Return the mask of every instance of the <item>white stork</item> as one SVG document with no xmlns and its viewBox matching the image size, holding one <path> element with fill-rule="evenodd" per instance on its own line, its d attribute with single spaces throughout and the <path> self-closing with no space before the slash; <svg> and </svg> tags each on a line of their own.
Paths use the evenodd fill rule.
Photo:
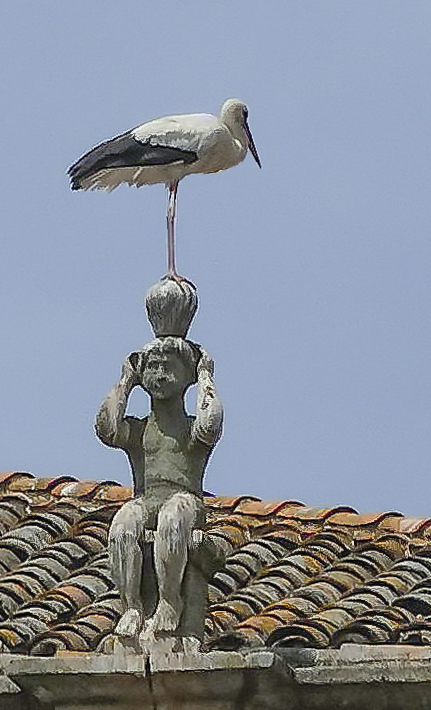
<svg viewBox="0 0 431 710">
<path fill-rule="evenodd" d="M 260 168 L 260 160 L 248 124 L 248 110 L 246 105 L 238 99 L 229 99 L 222 105 L 220 117 L 209 114 L 191 114 L 167 116 L 150 121 L 102 143 L 85 154 L 68 169 L 72 190 L 99 190 L 111 191 L 123 183 L 139 186 L 165 182 L 168 191 L 167 225 L 168 229 L 168 277 L 178 281 L 185 280 L 177 273 L 175 261 L 174 230 L 177 192 L 179 181 L 188 174 L 217 172 L 234 166 L 243 161 L 249 149 Z"/>
</svg>

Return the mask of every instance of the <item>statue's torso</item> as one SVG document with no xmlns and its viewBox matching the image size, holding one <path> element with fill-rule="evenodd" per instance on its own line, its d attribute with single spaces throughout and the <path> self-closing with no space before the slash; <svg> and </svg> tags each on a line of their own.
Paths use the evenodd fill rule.
<svg viewBox="0 0 431 710">
<path fill-rule="evenodd" d="M 160 489 L 160 494 L 163 498 L 177 491 L 187 491 L 201 496 L 202 490 L 202 482 L 206 465 L 210 452 L 210 448 L 193 437 L 193 426 L 195 417 L 187 416 L 180 420 L 173 421 L 171 427 L 161 430 L 151 413 L 142 423 L 143 424 L 138 442 L 135 437 L 135 446 L 130 448 L 129 453 L 138 492 L 143 493 L 155 489 Z"/>
</svg>

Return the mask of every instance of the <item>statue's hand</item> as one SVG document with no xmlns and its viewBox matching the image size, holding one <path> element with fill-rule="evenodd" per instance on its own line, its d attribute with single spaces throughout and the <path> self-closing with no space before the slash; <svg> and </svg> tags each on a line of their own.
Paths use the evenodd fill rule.
<svg viewBox="0 0 431 710">
<path fill-rule="evenodd" d="M 122 368 L 122 378 L 127 382 L 129 386 L 133 387 L 139 383 L 139 379 L 138 370 L 140 363 L 140 352 L 131 352 L 125 359 Z"/>
<path fill-rule="evenodd" d="M 206 352 L 202 346 L 198 346 L 201 354 L 197 367 L 198 378 L 203 372 L 207 372 L 213 378 L 214 372 L 214 362 L 210 355 Z"/>
</svg>

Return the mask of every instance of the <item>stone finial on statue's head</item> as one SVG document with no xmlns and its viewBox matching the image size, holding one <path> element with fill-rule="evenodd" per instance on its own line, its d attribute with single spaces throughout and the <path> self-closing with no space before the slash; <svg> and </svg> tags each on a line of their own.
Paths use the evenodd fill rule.
<svg viewBox="0 0 431 710">
<path fill-rule="evenodd" d="M 180 284 L 171 279 L 165 279 L 152 286 L 148 292 L 145 300 L 148 317 L 156 337 L 173 336 L 185 338 L 197 309 L 198 305 L 198 298 L 196 289 L 190 282 L 185 281 Z"/>
</svg>

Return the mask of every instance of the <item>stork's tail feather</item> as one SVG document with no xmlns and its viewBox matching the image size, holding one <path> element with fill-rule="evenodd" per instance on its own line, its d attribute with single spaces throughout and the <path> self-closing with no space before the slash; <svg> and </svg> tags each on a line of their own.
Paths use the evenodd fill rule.
<svg viewBox="0 0 431 710">
<path fill-rule="evenodd" d="M 87 189 L 89 188 L 88 182 L 83 182 L 90 179 L 102 170 L 121 166 L 121 148 L 123 148 L 124 144 L 130 141 L 130 131 L 109 140 L 103 142 L 93 148 L 78 159 L 75 163 L 71 165 L 67 171 L 70 179 L 70 186 L 72 190 Z"/>
<path fill-rule="evenodd" d="M 96 174 L 100 169 L 104 167 L 100 158 L 105 155 L 105 150 L 101 150 L 102 146 L 97 146 L 77 160 L 74 164 L 71 165 L 67 171 L 70 181 L 71 190 L 76 190 L 85 189 L 82 181 Z"/>
<path fill-rule="evenodd" d="M 71 190 L 79 190 L 84 188 L 80 181 L 89 176 L 93 172 L 90 168 L 88 159 L 89 155 L 87 154 L 82 156 L 78 161 L 68 168 L 67 173 L 69 177 L 70 181 L 70 186 Z"/>
<path fill-rule="evenodd" d="M 70 167 L 67 172 L 69 176 L 70 180 L 70 187 L 72 191 L 74 191 L 82 189 L 78 176 L 72 174 L 71 169 Z"/>
</svg>

